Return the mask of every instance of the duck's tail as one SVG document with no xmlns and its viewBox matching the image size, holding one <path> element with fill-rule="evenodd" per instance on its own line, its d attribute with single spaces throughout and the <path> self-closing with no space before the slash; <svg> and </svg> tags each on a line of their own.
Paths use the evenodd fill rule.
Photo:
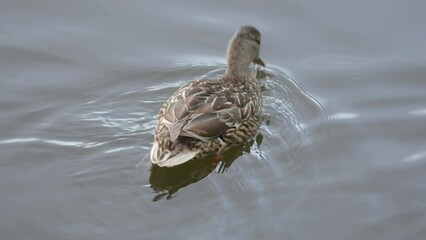
<svg viewBox="0 0 426 240">
<path fill-rule="evenodd" d="M 158 142 L 155 141 L 153 146 L 151 150 L 150 157 L 152 163 L 159 166 L 160 167 L 172 167 L 186 162 L 194 158 L 198 153 L 198 151 L 188 150 L 190 149 L 185 148 L 181 148 L 174 150 L 165 149 L 159 146 Z"/>
</svg>

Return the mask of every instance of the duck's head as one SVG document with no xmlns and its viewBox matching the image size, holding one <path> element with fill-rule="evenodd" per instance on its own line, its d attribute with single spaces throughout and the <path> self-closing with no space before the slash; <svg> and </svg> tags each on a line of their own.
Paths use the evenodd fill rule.
<svg viewBox="0 0 426 240">
<path fill-rule="evenodd" d="M 231 39 L 228 45 L 227 52 L 228 72 L 243 71 L 247 71 L 247 70 L 251 62 L 262 66 L 266 66 L 265 65 L 259 56 L 260 49 L 261 35 L 259 31 L 255 27 L 251 26 L 242 26 L 234 35 Z"/>
</svg>

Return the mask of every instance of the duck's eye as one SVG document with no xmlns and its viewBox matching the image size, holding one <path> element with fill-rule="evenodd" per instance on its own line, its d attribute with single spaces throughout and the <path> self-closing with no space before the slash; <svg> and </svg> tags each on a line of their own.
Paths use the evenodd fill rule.
<svg viewBox="0 0 426 240">
<path fill-rule="evenodd" d="M 256 39 L 253 40 L 258 43 L 260 46 L 260 40 Z"/>
</svg>

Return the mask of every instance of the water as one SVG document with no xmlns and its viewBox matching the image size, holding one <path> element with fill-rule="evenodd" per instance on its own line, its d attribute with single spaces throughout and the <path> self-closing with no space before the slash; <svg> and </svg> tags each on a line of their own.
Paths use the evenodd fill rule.
<svg viewBox="0 0 426 240">
<path fill-rule="evenodd" d="M 3 1 L 0 5 L 0 230 L 3 239 L 219 239 L 424 239 L 426 222 L 426 72 L 426 32 L 424 28 L 426 4 L 422 1 L 273 1 L 253 2 L 241 1 L 206 3 L 161 1 L 39 1 Z M 225 69 L 225 49 L 230 36 L 242 24 L 253 24 L 263 33 L 261 56 L 267 66 L 262 73 L 265 119 L 254 142 L 228 153 L 229 161 L 216 166 L 207 161 L 170 172 L 151 169 L 148 159 L 141 160 L 150 150 L 155 116 L 164 100 L 182 83 L 202 77 L 219 77 Z"/>
</svg>

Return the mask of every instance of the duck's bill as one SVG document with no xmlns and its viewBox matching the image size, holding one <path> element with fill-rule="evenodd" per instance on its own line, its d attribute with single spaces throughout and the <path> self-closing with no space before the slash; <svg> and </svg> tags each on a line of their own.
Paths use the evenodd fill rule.
<svg viewBox="0 0 426 240">
<path fill-rule="evenodd" d="M 264 67 L 265 67 L 265 63 L 259 58 L 256 59 L 252 62 L 259 65 L 260 65 Z"/>
</svg>

